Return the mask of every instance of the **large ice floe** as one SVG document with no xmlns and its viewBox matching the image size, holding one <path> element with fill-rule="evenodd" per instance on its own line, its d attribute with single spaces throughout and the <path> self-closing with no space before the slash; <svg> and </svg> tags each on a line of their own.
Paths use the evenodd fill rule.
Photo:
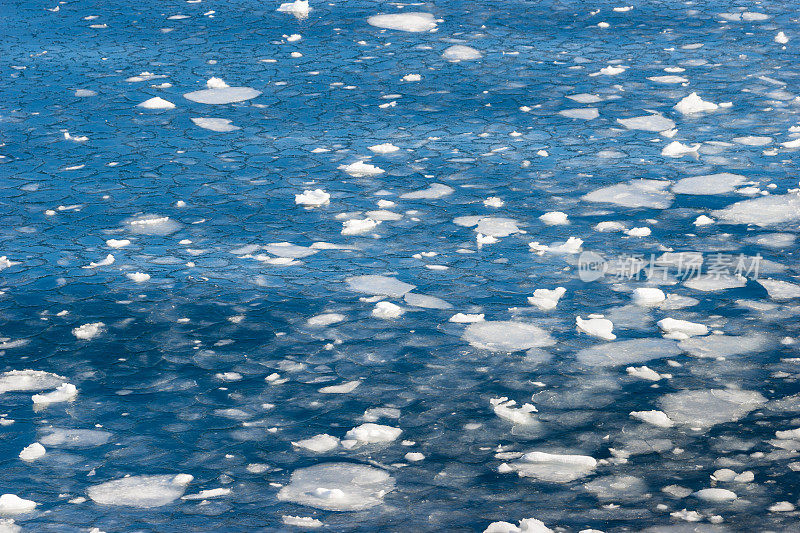
<svg viewBox="0 0 800 533">
<path fill-rule="evenodd" d="M 410 32 L 418 32 L 433 31 L 437 29 L 437 22 L 432 14 L 421 12 L 402 12 L 404 13 L 373 15 L 366 20 L 371 25 L 380 28 Z"/>
<path fill-rule="evenodd" d="M 178 474 L 176 475 L 157 475 L 135 476 L 126 477 L 91 486 L 87 491 L 88 496 L 96 503 L 106 505 L 128 506 L 143 508 L 159 507 L 170 503 L 180 498 L 184 493 L 189 483 L 193 480 L 193 476 L 186 474 Z"/>
<path fill-rule="evenodd" d="M 671 204 L 674 197 L 667 189 L 671 182 L 656 180 L 648 180 L 642 179 L 601 188 L 585 195 L 582 199 L 592 202 L 610 203 L 625 207 L 639 208 L 667 209 Z"/>
<path fill-rule="evenodd" d="M 469 324 L 464 331 L 462 338 L 476 348 L 502 352 L 511 352 L 525 350 L 536 347 L 543 347 L 550 346 L 556 343 L 547 331 L 538 326 L 530 323 L 515 321 L 484 321 Z"/>
<path fill-rule="evenodd" d="M 290 482 L 277 493 L 278 499 L 320 509 L 335 511 L 358 511 L 368 509 L 382 504 L 385 495 L 395 489 L 395 479 L 384 470 L 370 466 L 352 463 L 332 462 L 295 470 L 291 475 Z"/>
</svg>

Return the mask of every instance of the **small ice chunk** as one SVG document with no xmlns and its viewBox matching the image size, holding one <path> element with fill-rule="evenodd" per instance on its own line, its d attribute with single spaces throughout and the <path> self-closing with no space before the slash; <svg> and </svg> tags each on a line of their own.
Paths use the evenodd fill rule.
<svg viewBox="0 0 800 533">
<path fill-rule="evenodd" d="M 599 116 L 599 112 L 597 108 L 577 108 L 573 109 L 568 109 L 559 111 L 558 114 L 565 117 L 570 118 L 576 119 L 591 120 L 596 118 Z"/>
<path fill-rule="evenodd" d="M 665 337 L 680 340 L 688 339 L 690 337 L 701 335 L 707 335 L 709 331 L 708 327 L 702 324 L 670 318 L 665 318 L 657 322 L 660 329 L 665 333 Z"/>
<path fill-rule="evenodd" d="M 730 490 L 718 488 L 707 488 L 696 491 L 692 495 L 697 498 L 705 501 L 720 502 L 732 501 L 737 499 L 737 495 Z"/>
<path fill-rule="evenodd" d="M 489 399 L 495 413 L 499 417 L 516 425 L 530 426 L 538 424 L 537 419 L 531 414 L 537 412 L 537 408 L 528 402 L 519 407 L 515 407 L 518 403 L 505 397 Z"/>
<path fill-rule="evenodd" d="M 589 335 L 609 341 L 616 339 L 616 335 L 613 334 L 613 324 L 610 320 L 602 318 L 592 318 L 584 320 L 580 316 L 576 316 L 576 321 L 577 329 Z"/>
<path fill-rule="evenodd" d="M 335 449 L 339 446 L 339 439 L 333 436 L 326 434 L 320 434 L 310 438 L 292 443 L 294 446 L 308 450 L 317 453 L 323 453 L 331 451 Z"/>
<path fill-rule="evenodd" d="M 357 292 L 375 295 L 381 295 L 395 298 L 399 298 L 417 287 L 392 277 L 376 275 L 351 276 L 345 280 L 350 290 Z"/>
<path fill-rule="evenodd" d="M 648 338 L 641 338 L 605 343 L 580 350 L 576 355 L 578 361 L 583 365 L 604 367 L 624 365 L 680 355 L 681 351 L 676 342 L 668 339 Z"/>
<path fill-rule="evenodd" d="M 657 83 L 672 84 L 686 83 L 690 80 L 684 77 L 675 75 L 665 75 L 663 76 L 658 76 L 648 77 L 647 80 L 653 81 Z M 669 127 L 664 129 L 670 129 Z"/>
<path fill-rule="evenodd" d="M 425 458 L 424 454 L 423 454 L 419 452 L 409 452 L 404 455 L 405 459 L 410 462 L 418 462 L 424 460 Z"/>
<path fill-rule="evenodd" d="M 534 451 L 525 454 L 518 460 L 509 465 L 511 469 L 517 472 L 520 477 L 531 477 L 545 482 L 558 483 L 566 483 L 587 476 L 595 469 L 597 462 L 593 457 L 580 455 L 552 454 L 538 451 Z"/>
<path fill-rule="evenodd" d="M 95 262 L 89 262 L 91 263 L 87 266 L 82 267 L 86 269 L 92 268 L 96 268 L 102 266 L 107 266 L 112 264 L 115 262 L 115 258 L 112 254 L 108 254 L 105 258 L 99 261 Z"/>
<path fill-rule="evenodd" d="M 484 200 L 483 204 L 488 207 L 499 208 L 506 204 L 501 198 L 492 196 L 494 197 L 489 197 Z"/>
<path fill-rule="evenodd" d="M 469 323 L 482 322 L 486 319 L 484 314 L 473 314 L 457 313 L 451 317 L 450 317 L 449 321 L 455 323 Z"/>
<path fill-rule="evenodd" d="M 186 495 L 181 497 L 182 500 L 204 500 L 228 495 L 231 493 L 231 489 L 227 488 L 217 488 L 213 489 L 208 489 L 202 490 L 195 494 Z"/>
<path fill-rule="evenodd" d="M 760 279 L 755 280 L 766 289 L 768 294 L 771 299 L 781 301 L 800 297 L 800 285 L 794 284 L 786 281 L 770 279 Z"/>
<path fill-rule="evenodd" d="M 333 385 L 320 388 L 318 392 L 325 394 L 347 394 L 355 390 L 362 382 L 358 380 L 346 382 L 338 385 Z"/>
<path fill-rule="evenodd" d="M 533 296 L 527 298 L 528 302 L 532 305 L 539 308 L 541 310 L 551 310 L 556 307 L 561 297 L 566 293 L 566 289 L 563 287 L 559 287 L 551 290 L 547 289 L 536 289 Z"/>
<path fill-rule="evenodd" d="M 550 245 L 544 245 L 536 241 L 528 243 L 531 251 L 540 255 L 544 254 L 546 252 L 557 254 L 576 254 L 581 252 L 582 248 L 583 240 L 576 237 L 570 237 L 566 240 L 568 241 L 551 243 Z"/>
<path fill-rule="evenodd" d="M 400 150 L 400 148 L 396 146 L 391 143 L 381 143 L 383 144 L 374 145 L 367 148 L 374 153 L 383 154 L 387 154 L 396 152 Z"/>
<path fill-rule="evenodd" d="M 631 237 L 645 237 L 651 235 L 651 229 L 648 227 L 635 227 L 624 231 L 625 234 Z"/>
<path fill-rule="evenodd" d="M 384 170 L 376 166 L 366 163 L 363 161 L 358 161 L 351 164 L 338 166 L 338 168 L 344 171 L 348 174 L 354 177 L 370 177 L 379 175 L 384 173 Z"/>
<path fill-rule="evenodd" d="M 445 50 L 442 54 L 442 57 L 446 60 L 452 62 L 456 62 L 481 59 L 483 55 L 481 52 L 474 48 L 464 45 L 452 45 Z"/>
<path fill-rule="evenodd" d="M 315 189 L 313 190 L 307 190 L 302 193 L 295 195 L 295 203 L 298 205 L 303 205 L 313 207 L 317 207 L 328 204 L 331 196 L 322 189 Z"/>
<path fill-rule="evenodd" d="M 375 307 L 372 311 L 372 315 L 377 318 L 384 319 L 393 319 L 398 318 L 404 314 L 405 310 L 401 307 L 390 302 L 382 301 L 377 303 Z"/>
<path fill-rule="evenodd" d="M 282 515 L 282 522 L 286 525 L 295 526 L 299 527 L 303 529 L 314 529 L 322 527 L 324 524 L 323 522 L 317 519 L 310 517 L 304 517 L 288 515 Z"/>
<path fill-rule="evenodd" d="M 279 501 L 289 501 L 303 505 L 331 511 L 358 511 L 371 508 L 383 504 L 383 497 L 394 489 L 395 481 L 387 472 L 371 466 L 349 463 L 325 463 L 305 468 L 297 469 L 292 474 L 290 482 L 278 492 L 277 497 Z"/>
<path fill-rule="evenodd" d="M 296 1 L 283 3 L 276 10 L 280 12 L 294 15 L 298 20 L 307 19 L 311 10 L 308 0 L 294 0 Z"/>
<path fill-rule="evenodd" d="M 476 348 L 500 352 L 512 352 L 526 350 L 530 348 L 550 346 L 556 342 L 548 332 L 539 327 L 529 323 L 513 321 L 486 321 L 471 323 L 465 330 L 462 338 Z"/>
<path fill-rule="evenodd" d="M 673 141 L 665 146 L 661 151 L 661 155 L 668 157 L 678 158 L 692 154 L 697 154 L 701 145 L 697 143 L 690 145 L 684 144 L 678 141 Z"/>
<path fill-rule="evenodd" d="M 791 512 L 795 510 L 795 506 L 791 503 L 787 501 L 781 501 L 783 502 L 778 502 L 770 506 L 768 509 L 771 512 Z"/>
<path fill-rule="evenodd" d="M 166 216 L 162 216 L 150 214 L 146 214 L 125 220 L 125 222 L 133 233 L 151 235 L 168 235 L 177 231 L 182 225 Z"/>
<path fill-rule="evenodd" d="M 173 103 L 159 97 L 154 97 L 138 104 L 137 103 L 137 107 L 154 110 L 173 109 L 176 107 Z"/>
<path fill-rule="evenodd" d="M 676 125 L 674 121 L 660 114 L 653 114 L 642 116 L 625 119 L 617 119 L 617 122 L 628 129 L 636 130 L 640 130 L 652 132 L 659 132 L 673 129 Z"/>
<path fill-rule="evenodd" d="M 407 199 L 437 199 L 451 194 L 455 191 L 453 188 L 443 184 L 438 183 L 434 183 L 425 189 L 402 194 L 401 193 L 400 198 Z"/>
<path fill-rule="evenodd" d="M 774 42 L 778 43 L 779 44 L 787 44 L 789 40 L 789 39 L 783 31 L 779 31 L 774 38 Z"/>
<path fill-rule="evenodd" d="M 67 380 L 62 376 L 43 371 L 33 370 L 13 370 L 0 374 L 0 394 L 7 392 L 18 392 L 39 391 L 51 389 L 58 387 Z"/>
<path fill-rule="evenodd" d="M 653 382 L 661 380 L 663 377 L 662 375 L 646 366 L 639 367 L 630 367 L 626 368 L 626 371 L 630 376 L 648 381 L 653 381 Z"/>
<path fill-rule="evenodd" d="M 231 119 L 200 117 L 190 118 L 193 123 L 201 128 L 216 132 L 229 132 L 241 129 L 240 127 L 233 125 Z"/>
<path fill-rule="evenodd" d="M 674 422 L 662 411 L 653 410 L 649 411 L 635 411 L 630 413 L 630 416 L 652 425 L 664 428 L 674 427 Z"/>
<path fill-rule="evenodd" d="M 547 225 L 564 225 L 568 223 L 568 218 L 567 214 L 562 212 L 556 211 L 552 211 L 544 214 L 539 217 L 540 220 Z"/>
<path fill-rule="evenodd" d="M 0 515 L 7 516 L 19 515 L 33 511 L 38 504 L 34 501 L 21 498 L 13 494 L 7 494 L 0 495 Z"/>
<path fill-rule="evenodd" d="M 700 227 L 700 226 L 704 226 L 713 224 L 715 221 L 711 218 L 705 215 L 701 215 L 697 217 L 693 223 L 693 225 Z"/>
<path fill-rule="evenodd" d="M 542 521 L 532 518 L 520 520 L 518 527 L 508 522 L 502 521 L 490 523 L 483 533 L 553 533 L 553 529 L 548 528 Z"/>
<path fill-rule="evenodd" d="M 386 443 L 396 440 L 402 433 L 402 429 L 384 425 L 372 423 L 365 423 L 350 430 L 346 433 L 345 438 L 353 440 L 363 444 Z"/>
<path fill-rule="evenodd" d="M 370 231 L 379 225 L 382 221 L 377 221 L 370 218 L 363 219 L 351 219 L 343 222 L 343 228 L 341 231 L 341 235 L 360 235 Z"/>
<path fill-rule="evenodd" d="M 671 193 L 665 190 L 671 183 L 667 181 L 641 179 L 601 188 L 582 196 L 585 201 L 609 203 L 626 207 L 638 208 L 638 207 L 658 209 L 665 209 L 670 206 L 674 197 Z"/>
<path fill-rule="evenodd" d="M 394 30 L 410 32 L 420 32 L 433 31 L 437 29 L 437 22 L 433 15 L 429 13 L 419 12 L 405 12 L 403 13 L 387 14 L 370 16 L 367 20 L 368 24 L 375 27 Z"/>
<path fill-rule="evenodd" d="M 140 508 L 149 508 L 163 506 L 181 497 L 184 493 L 189 483 L 193 480 L 193 476 L 186 474 L 176 475 L 147 475 L 126 477 L 91 486 L 87 490 L 88 496 L 95 502 L 102 505 L 113 505 L 128 506 Z"/>
<path fill-rule="evenodd" d="M 24 448 L 19 454 L 20 459 L 26 462 L 32 462 L 42 457 L 46 454 L 46 450 L 42 444 L 38 442 L 34 442 Z"/>
<path fill-rule="evenodd" d="M 32 396 L 32 401 L 36 406 L 45 407 L 53 403 L 57 403 L 70 402 L 74 400 L 78 393 L 78 391 L 74 384 L 67 383 L 63 383 L 53 391 L 46 393 L 37 394 Z"/>
<path fill-rule="evenodd" d="M 418 74 L 408 74 L 404 76 L 403 76 L 402 80 L 408 82 L 416 82 L 421 81 L 422 77 Z"/>
<path fill-rule="evenodd" d="M 219 105 L 246 101 L 261 95 L 261 91 L 248 87 L 227 87 L 212 88 L 184 93 L 184 98 L 194 102 L 211 105 Z"/>
<path fill-rule="evenodd" d="M 711 102 L 705 101 L 695 92 L 693 92 L 679 101 L 674 107 L 679 112 L 685 115 L 696 114 L 696 113 L 712 111 L 718 109 L 718 105 Z"/>
<path fill-rule="evenodd" d="M 93 323 L 87 323 L 73 329 L 72 334 L 77 338 L 83 340 L 92 340 L 105 332 L 105 324 L 102 322 L 97 322 Z"/>
<path fill-rule="evenodd" d="M 131 244 L 131 241 L 127 239 L 109 239 L 105 242 L 108 246 L 115 249 L 125 247 Z"/>
<path fill-rule="evenodd" d="M 346 320 L 346 316 L 342 314 L 336 313 L 324 313 L 309 318 L 306 322 L 307 325 L 313 327 L 325 327 Z"/>
<path fill-rule="evenodd" d="M 131 273 L 126 273 L 126 277 L 131 280 L 137 283 L 142 283 L 150 280 L 151 278 L 150 274 L 139 272 L 135 272 Z"/>
<path fill-rule="evenodd" d="M 684 282 L 684 286 L 696 290 L 706 292 L 710 292 L 743 287 L 747 285 L 747 280 L 744 276 L 738 275 L 728 275 L 707 274 L 693 277 Z"/>
</svg>

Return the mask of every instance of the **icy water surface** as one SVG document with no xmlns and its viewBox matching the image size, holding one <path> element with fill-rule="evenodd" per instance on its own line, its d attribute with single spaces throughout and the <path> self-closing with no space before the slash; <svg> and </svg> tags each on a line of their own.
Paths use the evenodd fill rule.
<svg viewBox="0 0 800 533">
<path fill-rule="evenodd" d="M 793 2 L 440 1 L 433 3 L 205 1 L 4 0 L 0 6 L 0 356 L 0 531 L 487 531 L 497 533 L 564 531 L 799 531 L 800 416 L 797 237 L 800 213 L 795 157 L 800 146 L 797 9 Z"/>
</svg>

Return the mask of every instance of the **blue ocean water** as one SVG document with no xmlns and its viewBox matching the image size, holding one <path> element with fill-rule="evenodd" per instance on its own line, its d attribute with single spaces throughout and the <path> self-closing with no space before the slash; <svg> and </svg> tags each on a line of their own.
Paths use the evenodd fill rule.
<svg viewBox="0 0 800 533">
<path fill-rule="evenodd" d="M 280 3 L 233 0 L 134 2 L 3 0 L 0 10 L 0 355 L 0 492 L 37 503 L 33 509 L 0 503 L 0 530 L 45 531 L 484 531 L 497 521 L 492 531 L 542 531 L 528 517 L 561 531 L 798 531 L 800 423 L 797 236 L 800 217 L 795 160 L 799 128 L 797 9 L 789 2 L 450 1 L 431 3 L 311 2 L 307 15 L 278 11 Z M 428 32 L 386 29 L 367 22 L 374 14 L 430 13 Z M 261 92 L 243 101 L 215 104 L 192 101 L 183 95 L 224 85 Z M 322 205 L 306 206 L 295 196 L 318 188 L 331 196 Z M 325 451 L 296 444 L 317 435 L 331 435 Z M 444 50 L 467 45 L 478 57 L 451 60 Z M 46 454 L 25 462 L 18 454 L 37 441 Z M 47 396 L 63 382 L 76 386 L 77 394 Z M 599 255 L 600 275 L 586 277 L 585 263 Z M 152 110 L 138 105 L 155 97 L 174 105 Z M 564 296 L 532 298 L 535 290 L 559 288 Z M 103 484 L 130 476 L 131 487 Z M 645 126 L 620 121 L 647 116 Z"/>
</svg>

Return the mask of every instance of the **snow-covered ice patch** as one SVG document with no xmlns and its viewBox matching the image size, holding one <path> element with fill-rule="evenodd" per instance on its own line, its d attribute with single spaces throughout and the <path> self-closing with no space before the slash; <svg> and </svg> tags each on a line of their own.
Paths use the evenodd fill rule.
<svg viewBox="0 0 800 533">
<path fill-rule="evenodd" d="M 276 496 L 279 500 L 331 511 L 358 511 L 371 508 L 382 504 L 384 496 L 395 488 L 395 480 L 385 471 L 374 467 L 352 463 L 326 463 L 296 470 L 292 473 L 290 483 L 283 487 Z"/>
</svg>

